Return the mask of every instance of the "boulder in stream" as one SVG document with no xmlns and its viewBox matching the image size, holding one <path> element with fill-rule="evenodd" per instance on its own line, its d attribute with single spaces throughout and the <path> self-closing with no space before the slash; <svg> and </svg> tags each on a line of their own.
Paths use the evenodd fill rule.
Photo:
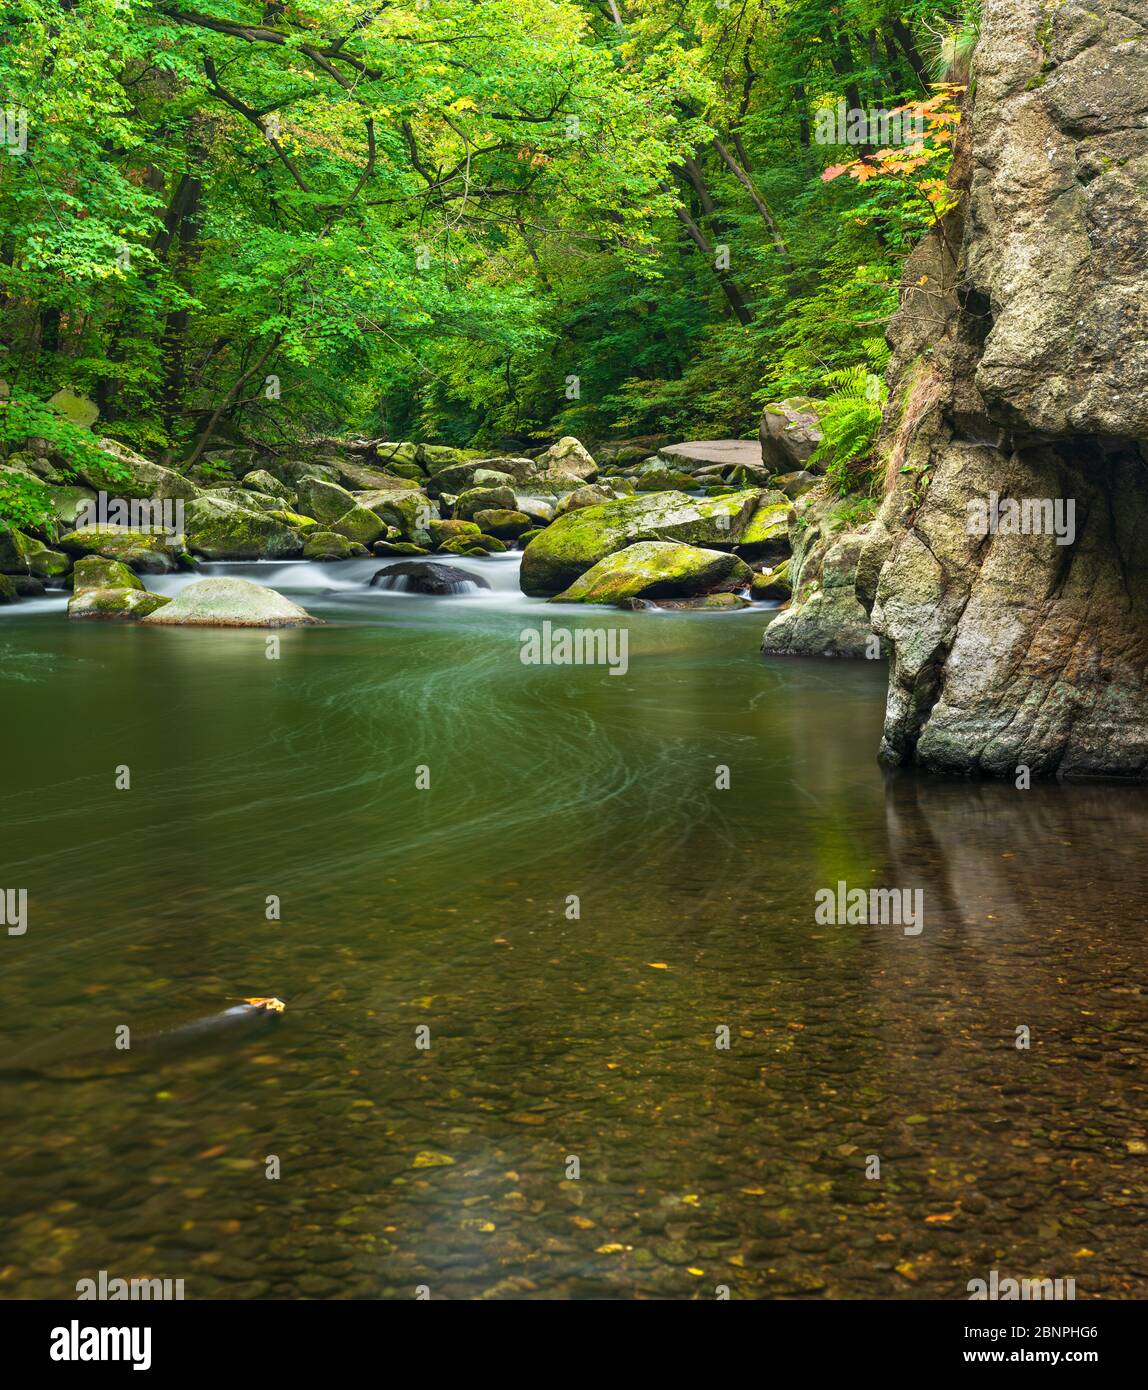
<svg viewBox="0 0 1148 1390">
<path fill-rule="evenodd" d="M 603 558 L 552 601 L 615 604 L 629 598 L 683 598 L 746 587 L 751 581 L 752 573 L 744 562 L 729 552 L 705 549 L 679 543 L 651 541 L 636 543 Z"/>
<path fill-rule="evenodd" d="M 143 619 L 148 624 L 230 627 L 288 627 L 322 622 L 273 589 L 239 578 L 210 577 L 193 582 L 161 609 Z"/>
<path fill-rule="evenodd" d="M 434 562 L 410 561 L 379 569 L 371 578 L 371 587 L 440 596 L 465 592 L 470 589 L 491 588 L 484 578 L 452 566 Z"/>
</svg>

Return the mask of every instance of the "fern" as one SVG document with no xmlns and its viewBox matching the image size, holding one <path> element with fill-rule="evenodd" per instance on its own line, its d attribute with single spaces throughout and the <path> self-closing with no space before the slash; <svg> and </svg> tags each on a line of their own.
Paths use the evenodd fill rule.
<svg viewBox="0 0 1148 1390">
<path fill-rule="evenodd" d="M 865 480 L 858 477 L 857 461 L 868 458 L 880 427 L 886 390 L 882 377 L 865 365 L 858 364 L 825 374 L 822 381 L 831 390 L 822 405 L 820 423 L 822 439 L 809 462 L 826 462 L 826 477 L 831 488 L 844 497 L 862 490 Z M 866 351 L 870 356 L 870 346 L 867 342 Z"/>
</svg>

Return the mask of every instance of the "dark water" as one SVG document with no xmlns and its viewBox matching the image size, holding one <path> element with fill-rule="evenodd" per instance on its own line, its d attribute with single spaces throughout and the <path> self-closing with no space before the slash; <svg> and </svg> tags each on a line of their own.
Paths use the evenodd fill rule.
<svg viewBox="0 0 1148 1390">
<path fill-rule="evenodd" d="M 605 1296 L 780 1296 L 964 1298 L 970 1278 L 1075 1277 L 1077 1296 L 1148 1296 L 1145 1023 L 1148 794 L 1138 789 L 983 786 L 882 775 L 875 763 L 885 672 L 875 664 L 761 659 L 756 650 L 763 616 L 557 612 L 517 596 L 513 560 L 480 562 L 494 592 L 441 599 L 364 588 L 377 563 L 240 569 L 283 588 L 340 586 L 302 598 L 328 625 L 281 635 L 280 660 L 266 659 L 266 633 L 66 623 L 60 599 L 6 611 L 0 621 L 2 886 L 29 890 L 27 935 L 2 933 L 0 1297 L 71 1297 L 83 1276 L 184 1278 L 188 1297 L 396 1297 Z M 287 1001 L 278 1025 L 197 1053 L 116 1052 L 116 1025 L 141 1035 L 258 993 Z M 628 628 L 629 671 L 522 665 L 518 632 L 541 619 Z M 815 924 L 814 893 L 838 883 L 923 888 L 925 929 Z M 281 897 L 282 920 L 266 920 L 267 894 Z M 117 766 L 130 768 L 131 790 L 114 789 Z"/>
</svg>

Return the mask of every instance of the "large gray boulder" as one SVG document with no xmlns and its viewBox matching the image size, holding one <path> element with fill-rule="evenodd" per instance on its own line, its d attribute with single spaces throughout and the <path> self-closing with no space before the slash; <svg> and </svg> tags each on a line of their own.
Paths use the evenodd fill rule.
<svg viewBox="0 0 1148 1390">
<path fill-rule="evenodd" d="M 199 580 L 189 585 L 167 605 L 143 619 L 146 624 L 229 627 L 288 627 L 320 623 L 317 619 L 276 591 L 244 579 L 211 577 Z"/>
<path fill-rule="evenodd" d="M 817 402 L 805 397 L 792 397 L 776 402 L 768 403 L 763 410 L 759 432 L 760 462 L 770 475 L 783 474 L 803 469 L 822 439 Z"/>
<path fill-rule="evenodd" d="M 914 251 L 903 276 L 901 307 L 891 325 L 890 393 L 880 442 L 891 488 L 858 560 L 857 592 L 893 649 L 882 753 L 887 762 L 1016 778 L 1019 769 L 1068 777 L 1148 778 L 1148 27 L 1144 13 L 1116 0 L 1048 7 L 1039 0 L 1014 0 L 985 7 L 977 55 L 974 107 L 962 122 L 953 176 L 962 204 Z M 983 531 L 979 525 L 995 496 L 1059 510 L 1063 526 Z"/>
</svg>

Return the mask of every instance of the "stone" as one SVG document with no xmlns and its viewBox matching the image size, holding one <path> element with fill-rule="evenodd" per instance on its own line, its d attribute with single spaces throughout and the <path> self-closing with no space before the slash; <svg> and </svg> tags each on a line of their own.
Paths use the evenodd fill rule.
<svg viewBox="0 0 1148 1390">
<path fill-rule="evenodd" d="M 746 559 L 776 561 L 787 557 L 791 552 L 789 532 L 789 518 L 792 508 L 788 499 L 779 492 L 763 493 L 761 501 L 744 528 L 736 546 L 737 553 Z"/>
<path fill-rule="evenodd" d="M 754 573 L 751 585 L 751 597 L 756 600 L 787 602 L 792 596 L 792 586 L 790 580 L 791 561 L 786 559 L 772 569 Z"/>
<path fill-rule="evenodd" d="M 817 475 L 806 470 L 798 470 L 787 473 L 778 474 L 771 477 L 770 486 L 775 489 L 780 491 L 788 498 L 795 500 L 819 485 L 820 479 Z"/>
<path fill-rule="evenodd" d="M 442 563 L 413 561 L 394 565 L 378 570 L 370 581 L 372 586 L 439 596 L 464 592 L 472 588 L 489 589 L 489 582 L 477 575 Z"/>
<path fill-rule="evenodd" d="M 84 430 L 90 430 L 99 418 L 100 412 L 98 406 L 88 398 L 77 394 L 66 388 L 58 391 L 49 398 L 48 404 L 71 423 Z"/>
<path fill-rule="evenodd" d="M 822 487 L 802 499 L 794 510 L 791 532 L 793 554 L 785 576 L 793 599 L 765 629 L 761 651 L 769 655 L 831 656 L 854 658 L 878 657 L 884 652 L 855 593 L 856 568 L 866 535 L 866 528 L 852 529 L 849 504 Z"/>
<path fill-rule="evenodd" d="M 485 509 L 474 513 L 474 521 L 481 530 L 491 536 L 506 540 L 512 540 L 533 527 L 530 519 L 526 514 L 514 509 Z"/>
<path fill-rule="evenodd" d="M 553 598 L 551 602 L 592 603 L 616 603 L 629 598 L 675 598 L 745 587 L 751 582 L 751 572 L 745 562 L 727 552 L 703 549 L 680 543 L 652 541 L 636 543 L 606 556 L 583 574 L 567 589 Z"/>
<path fill-rule="evenodd" d="M 695 474 L 702 468 L 708 467 L 729 468 L 739 464 L 759 466 L 762 460 L 759 446 L 751 439 L 723 439 L 706 441 L 690 441 L 664 446 L 658 451 L 659 459 L 689 474 Z"/>
<path fill-rule="evenodd" d="M 562 497 L 550 511 L 550 516 L 545 520 L 551 520 L 560 515 L 586 507 L 595 506 L 615 499 L 614 490 L 600 485 L 585 485 Z"/>
<path fill-rule="evenodd" d="M 298 554 L 303 549 L 299 534 L 269 513 L 255 510 L 221 497 L 203 496 L 187 504 L 185 510 L 185 530 L 188 549 L 209 559 L 220 560 L 248 560 L 285 557 Z"/>
<path fill-rule="evenodd" d="M 29 574 L 42 579 L 58 578 L 67 574 L 73 566 L 69 555 L 53 549 L 37 538 L 28 535 L 16 528 L 4 527 L 0 529 L 0 572 Z"/>
<path fill-rule="evenodd" d="M 369 552 L 364 546 L 350 539 L 344 534 L 319 529 L 310 531 L 306 534 L 303 544 L 303 557 L 310 560 L 329 561 L 346 559 Z"/>
<path fill-rule="evenodd" d="M 87 588 L 73 595 L 68 604 L 66 616 L 70 619 L 121 620 L 136 620 L 145 618 L 166 606 L 172 601 L 169 597 L 139 589 L 117 586 L 104 588 Z"/>
<path fill-rule="evenodd" d="M 298 481 L 296 488 L 297 507 L 306 515 L 313 517 L 319 522 L 331 524 L 356 505 L 356 499 L 350 491 L 338 484 L 316 476 L 305 476 Z"/>
<path fill-rule="evenodd" d="M 431 552 L 426 548 L 410 542 L 377 541 L 371 548 L 373 554 L 377 556 L 426 556 Z"/>
<path fill-rule="evenodd" d="M 598 472 L 596 463 L 578 439 L 572 436 L 564 436 L 540 455 L 536 461 L 536 469 L 540 472 L 554 471 L 574 477 L 584 482 L 594 481 Z"/>
<path fill-rule="evenodd" d="M 584 572 L 607 555 L 640 540 L 678 541 L 710 548 L 733 549 L 763 494 L 756 489 L 712 499 L 691 498 L 679 492 L 637 495 L 570 512 L 556 520 L 529 543 L 524 551 L 519 581 L 525 593 L 546 596 L 566 589 Z"/>
<path fill-rule="evenodd" d="M 475 522 L 450 519 L 434 519 L 427 526 L 433 543 L 437 546 L 456 536 L 469 536 L 476 541 L 481 533 L 481 529 Z"/>
<path fill-rule="evenodd" d="M 369 546 L 386 532 L 386 524 L 376 512 L 364 506 L 356 504 L 329 526 L 332 532 L 346 536 L 350 540 L 365 546 Z"/>
<path fill-rule="evenodd" d="M 106 461 L 89 460 L 76 468 L 79 478 L 96 492 L 103 491 L 110 497 L 149 499 L 181 499 L 188 502 L 198 496 L 199 490 L 195 483 L 175 471 L 154 463 L 115 441 L 105 438 L 99 440 L 100 449 L 106 457 Z"/>
<path fill-rule="evenodd" d="M 760 456 L 753 462 L 760 463 L 770 475 L 802 470 L 822 440 L 818 402 L 806 397 L 791 397 L 780 401 L 766 404 L 762 414 L 759 433 Z"/>
<path fill-rule="evenodd" d="M 157 533 L 143 533 L 115 527 L 85 528 L 61 534 L 59 544 L 62 550 L 73 556 L 98 555 L 121 561 L 135 571 L 141 573 L 161 574 L 175 572 L 186 558 L 182 550 L 174 545 L 171 537 Z"/>
<path fill-rule="evenodd" d="M 77 594 L 89 589 L 129 589 L 143 592 L 145 587 L 136 574 L 126 565 L 120 561 L 96 555 L 89 555 L 76 561 L 73 571 L 73 593 Z"/>
<path fill-rule="evenodd" d="M 293 491 L 266 469 L 261 468 L 250 471 L 242 479 L 242 486 L 247 489 L 279 499 L 280 506 L 283 501 L 294 502 L 295 498 Z"/>
<path fill-rule="evenodd" d="M 471 488 L 459 495 L 454 510 L 457 519 L 472 520 L 478 511 L 495 509 L 508 510 L 516 510 L 516 494 L 510 486 L 498 486 L 487 488 Z"/>
<path fill-rule="evenodd" d="M 440 518 L 439 501 L 430 499 L 421 490 L 383 490 L 358 494 L 359 504 L 372 510 L 386 524 L 395 528 L 402 537 L 427 549 L 433 542 L 428 528 L 431 521 Z"/>
<path fill-rule="evenodd" d="M 267 627 L 274 628 L 316 624 L 320 621 L 274 590 L 244 579 L 210 577 L 193 582 L 161 609 L 143 619 L 145 624 L 239 627 Z"/>
<path fill-rule="evenodd" d="M 905 265 L 899 309 L 890 324 L 889 396 L 878 446 L 887 463 L 887 495 L 858 560 L 856 591 L 892 652 L 881 760 L 952 773 L 1016 777 L 1021 766 L 1037 777 L 1148 779 L 1148 143 L 1132 113 L 1148 110 L 1148 63 L 1143 18 L 1115 0 L 1048 7 L 1034 0 L 985 7 L 977 51 L 976 88 L 958 136 L 951 182 L 962 198 L 938 231 L 922 239 Z M 975 521 L 993 495 L 1074 509 L 1072 539 L 1060 545 L 1053 527 L 1018 533 L 981 530 Z"/>
</svg>

